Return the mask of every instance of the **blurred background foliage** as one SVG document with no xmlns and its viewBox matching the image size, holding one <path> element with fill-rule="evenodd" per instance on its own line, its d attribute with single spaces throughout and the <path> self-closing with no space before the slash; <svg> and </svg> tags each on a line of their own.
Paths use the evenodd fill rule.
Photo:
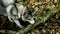
<svg viewBox="0 0 60 34">
<path fill-rule="evenodd" d="M 35 17 L 36 20 L 38 18 L 36 17 L 42 16 L 42 14 L 47 12 L 48 11 L 50 10 L 48 9 L 54 8 L 56 6 L 60 5 L 60 0 L 18 0 L 20 4 L 24 4 L 23 5 L 28 7 L 29 9 L 30 10 L 34 13 L 32 13 Z M 31 30 L 26 33 L 27 34 L 60 34 L 60 11 L 58 12 L 57 12 L 52 16 L 44 23 L 42 23 L 38 26 Z M 11 30 L 16 31 L 20 29 L 21 28 L 16 27 L 16 24 L 15 23 L 11 23 L 8 19 L 7 16 L 0 15 L 0 30 L 3 29 L 7 30 Z"/>
</svg>

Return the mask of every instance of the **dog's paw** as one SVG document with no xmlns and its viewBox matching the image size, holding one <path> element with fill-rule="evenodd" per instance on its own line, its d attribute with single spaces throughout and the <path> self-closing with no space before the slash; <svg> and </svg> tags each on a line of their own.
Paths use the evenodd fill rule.
<svg viewBox="0 0 60 34">
<path fill-rule="evenodd" d="M 16 24 L 16 27 L 23 28 L 25 26 L 17 26 Z"/>
<path fill-rule="evenodd" d="M 20 26 L 20 28 L 23 28 L 25 26 Z"/>
<path fill-rule="evenodd" d="M 8 16 L 9 21 L 13 22 L 11 18 L 9 17 Z"/>
</svg>

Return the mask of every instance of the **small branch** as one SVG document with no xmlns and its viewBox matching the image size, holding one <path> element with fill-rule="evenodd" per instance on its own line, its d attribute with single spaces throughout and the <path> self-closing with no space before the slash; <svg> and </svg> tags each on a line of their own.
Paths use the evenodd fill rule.
<svg viewBox="0 0 60 34">
<path fill-rule="evenodd" d="M 50 17 L 54 14 L 60 10 L 60 6 L 58 6 L 54 8 L 49 9 L 51 10 L 46 12 L 48 13 L 42 14 L 44 15 L 37 19 L 39 20 L 36 20 L 36 23 L 32 25 L 33 24 L 28 25 L 27 27 L 20 30 L 15 34 L 24 34 L 28 31 L 32 29 L 41 23 L 42 23 L 49 19 L 49 17 Z"/>
</svg>

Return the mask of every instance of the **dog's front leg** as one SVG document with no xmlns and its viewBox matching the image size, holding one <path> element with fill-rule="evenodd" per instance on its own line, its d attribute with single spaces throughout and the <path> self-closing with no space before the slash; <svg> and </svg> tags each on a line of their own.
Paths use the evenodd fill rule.
<svg viewBox="0 0 60 34">
<path fill-rule="evenodd" d="M 11 13 L 10 12 L 13 7 L 13 5 L 9 5 L 6 9 L 8 15 L 8 19 L 12 22 L 11 17 Z"/>
<path fill-rule="evenodd" d="M 18 19 L 14 19 L 14 21 L 18 27 L 23 28 L 23 27 L 20 23 Z"/>
</svg>

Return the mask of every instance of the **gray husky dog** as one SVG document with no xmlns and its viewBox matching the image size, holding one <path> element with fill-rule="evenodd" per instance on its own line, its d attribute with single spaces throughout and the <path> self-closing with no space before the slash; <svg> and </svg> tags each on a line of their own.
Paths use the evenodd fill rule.
<svg viewBox="0 0 60 34">
<path fill-rule="evenodd" d="M 29 23 L 34 24 L 35 23 L 35 20 L 33 19 L 33 17 L 31 17 L 31 15 L 28 15 L 28 12 L 30 12 L 27 10 L 27 7 L 15 2 L 15 0 L 1 0 L 3 5 L 6 7 L 6 12 L 8 13 L 6 15 L 8 16 L 8 18 L 12 22 L 14 21 L 16 23 L 16 25 L 18 25 L 20 28 L 24 27 L 20 23 L 18 19 L 22 18 L 23 21 L 28 21 Z M 5 15 L 5 14 L 4 15 Z M 26 16 L 26 17 L 25 17 Z"/>
</svg>

